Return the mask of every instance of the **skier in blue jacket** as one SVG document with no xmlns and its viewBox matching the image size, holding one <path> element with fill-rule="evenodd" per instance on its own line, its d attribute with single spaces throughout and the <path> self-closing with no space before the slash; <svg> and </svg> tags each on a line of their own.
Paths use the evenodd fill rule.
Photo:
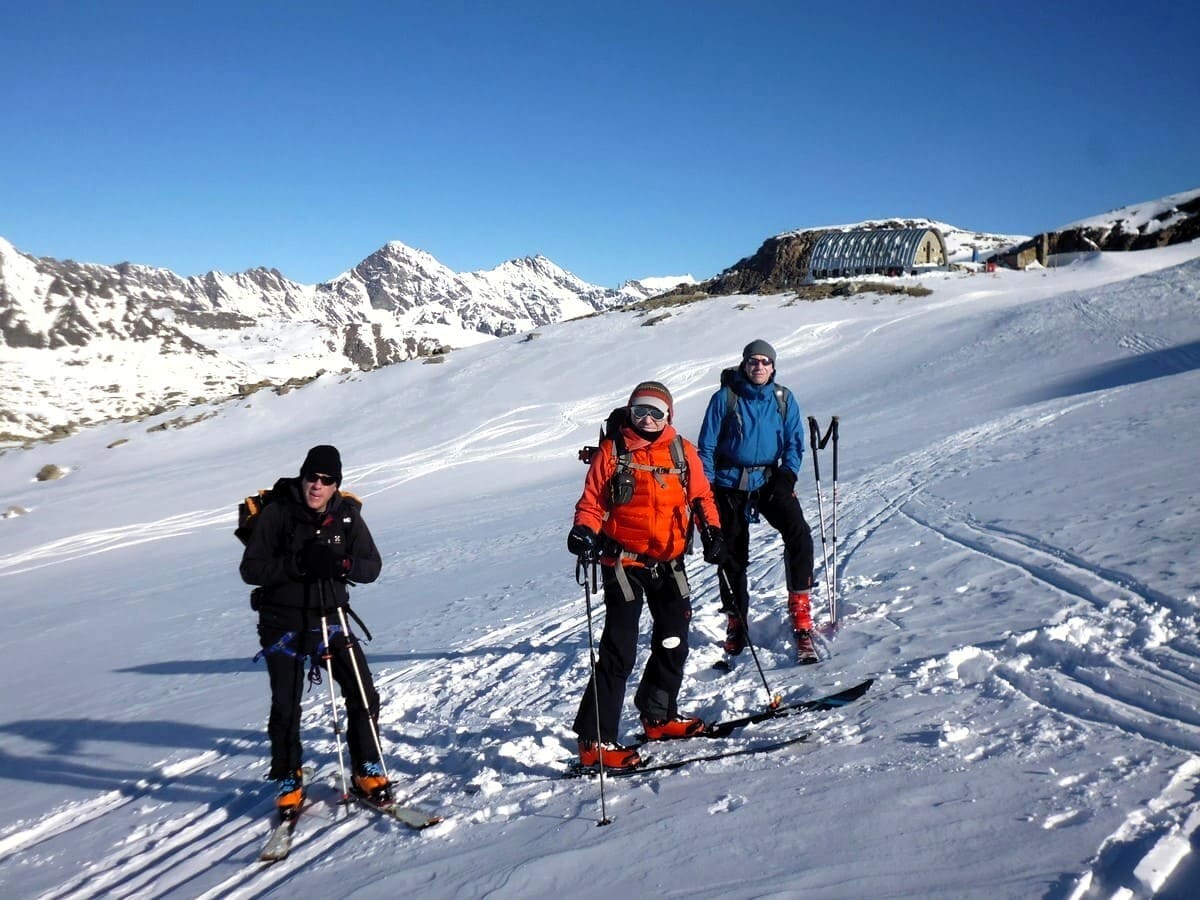
<svg viewBox="0 0 1200 900">
<path fill-rule="evenodd" d="M 747 570 L 749 555 L 749 524 L 759 521 L 759 513 L 783 536 L 788 604 L 799 664 L 818 662 L 812 638 L 813 625 L 809 597 L 813 573 L 813 538 L 794 490 L 804 451 L 801 411 L 791 390 L 775 383 L 775 349 L 760 338 L 745 345 L 740 366 L 722 372 L 722 388 L 711 397 L 699 433 L 697 449 L 714 494 L 728 554 L 721 581 L 722 608 L 728 613 L 725 652 L 733 657 L 745 650 L 748 610 Z"/>
</svg>

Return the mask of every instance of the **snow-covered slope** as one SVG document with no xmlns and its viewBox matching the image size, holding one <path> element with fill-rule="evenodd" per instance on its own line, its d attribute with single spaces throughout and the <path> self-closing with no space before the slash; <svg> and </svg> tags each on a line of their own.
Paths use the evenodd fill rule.
<svg viewBox="0 0 1200 900">
<path fill-rule="evenodd" d="M 873 296 L 793 304 L 786 295 L 723 298 L 676 308 L 652 329 L 627 311 L 543 327 L 539 341 L 503 338 L 451 354 L 445 362 L 326 377 L 285 395 L 254 394 L 187 428 L 155 429 L 166 418 L 100 426 L 59 442 L 0 454 L 0 507 L 28 511 L 0 521 L 6 688 L 0 699 L 0 775 L 9 787 L 0 820 L 0 889 L 18 897 L 283 897 L 297 894 L 379 897 L 1000 897 L 1196 896 L 1200 873 L 1188 851 L 1200 840 L 1200 542 L 1200 489 L 1193 460 L 1200 433 L 1200 244 L 1101 256 L 1050 271 L 922 275 L 929 297 Z M 876 676 L 867 698 L 832 715 L 754 725 L 729 744 L 745 748 L 810 729 L 807 744 L 605 785 L 610 826 L 599 828 L 599 784 L 559 778 L 574 748 L 569 726 L 588 673 L 587 616 L 564 540 L 584 473 L 574 454 L 637 380 L 662 379 L 676 394 L 678 426 L 692 437 L 722 369 L 754 337 L 770 339 L 805 415 L 841 417 L 836 563 L 846 618 L 815 668 L 790 664 L 778 536 L 754 527 L 751 631 L 771 690 L 797 700 Z M 418 836 L 336 806 L 335 755 L 324 688 L 306 695 L 305 743 L 319 779 L 290 860 L 267 869 L 255 860 L 272 806 L 265 783 L 267 691 L 232 533 L 238 498 L 297 468 L 307 446 L 336 442 L 385 560 L 380 581 L 354 590 L 355 606 L 376 635 L 368 650 L 384 700 L 382 734 L 400 790 L 445 813 L 445 823 Z M 695 610 L 682 708 L 714 718 L 763 707 L 766 693 L 751 663 L 723 676 L 710 669 L 722 627 L 713 568 L 690 558 Z M 816 528 L 813 470 L 807 458 L 797 489 Z M 829 449 L 822 461 L 827 527 L 831 500 Z M 33 480 L 48 463 L 68 471 L 59 481 Z M 667 759 L 685 748 L 663 744 L 651 752 Z M 625 737 L 637 729 L 627 705 Z"/>
</svg>

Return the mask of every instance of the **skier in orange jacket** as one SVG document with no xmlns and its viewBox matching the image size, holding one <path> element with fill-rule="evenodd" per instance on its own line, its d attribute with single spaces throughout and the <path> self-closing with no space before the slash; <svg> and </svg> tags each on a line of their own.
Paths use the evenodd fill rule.
<svg viewBox="0 0 1200 900">
<path fill-rule="evenodd" d="M 689 541 L 693 504 L 701 503 L 707 523 L 720 521 L 696 448 L 677 433 L 671 422 L 674 410 L 671 394 L 663 384 L 650 381 L 639 384 L 628 399 L 626 420 L 612 437 L 603 440 L 592 458 L 568 540 L 568 551 L 588 559 L 598 556 L 602 567 L 606 618 L 600 641 L 594 690 L 590 680 L 572 727 L 579 738 L 580 764 L 618 770 L 639 766 L 639 754 L 616 741 L 626 685 L 635 663 L 641 608 L 648 605 L 653 622 L 650 657 L 634 698 L 648 739 L 657 740 L 686 737 L 704 730 L 702 720 L 678 714 L 677 701 L 688 651 L 688 628 L 691 617 L 690 591 L 683 560 Z M 721 530 L 713 525 L 702 535 L 706 560 L 717 565 L 726 558 Z"/>
</svg>

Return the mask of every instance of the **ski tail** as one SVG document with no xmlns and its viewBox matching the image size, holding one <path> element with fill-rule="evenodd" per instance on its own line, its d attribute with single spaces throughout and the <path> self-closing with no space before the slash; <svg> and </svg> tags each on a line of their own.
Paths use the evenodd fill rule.
<svg viewBox="0 0 1200 900">
<path fill-rule="evenodd" d="M 721 738 L 744 726 L 772 719 L 785 717 L 809 711 L 832 711 L 861 698 L 870 688 L 874 682 L 874 678 L 869 678 L 851 687 L 832 694 L 817 698 L 784 705 L 752 714 L 711 724 L 701 735 L 712 738 Z"/>
</svg>

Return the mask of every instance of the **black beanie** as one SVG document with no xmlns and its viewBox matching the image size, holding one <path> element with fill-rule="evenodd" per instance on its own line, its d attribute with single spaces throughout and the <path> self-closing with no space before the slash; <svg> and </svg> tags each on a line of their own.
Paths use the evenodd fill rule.
<svg viewBox="0 0 1200 900">
<path fill-rule="evenodd" d="M 301 467 L 300 474 L 302 478 L 314 474 L 323 474 L 334 477 L 340 486 L 342 479 L 342 467 L 339 451 L 333 445 L 318 445 L 309 450 Z"/>
<path fill-rule="evenodd" d="M 773 366 L 776 360 L 776 353 L 773 347 L 763 339 L 756 339 L 745 346 L 743 350 L 742 357 L 743 363 L 752 356 L 762 356 L 768 358 Z"/>
</svg>

